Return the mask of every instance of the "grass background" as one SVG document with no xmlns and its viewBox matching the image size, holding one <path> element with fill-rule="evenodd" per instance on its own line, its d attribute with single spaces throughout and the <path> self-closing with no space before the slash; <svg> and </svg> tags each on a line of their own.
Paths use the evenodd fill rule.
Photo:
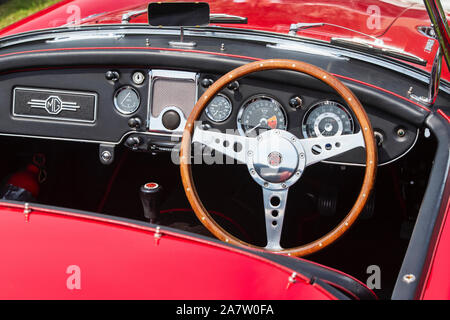
<svg viewBox="0 0 450 320">
<path fill-rule="evenodd" d="M 59 0 L 5 0 L 0 2 L 0 29 L 5 27 L 40 10 L 41 10 L 59 1 Z"/>
</svg>

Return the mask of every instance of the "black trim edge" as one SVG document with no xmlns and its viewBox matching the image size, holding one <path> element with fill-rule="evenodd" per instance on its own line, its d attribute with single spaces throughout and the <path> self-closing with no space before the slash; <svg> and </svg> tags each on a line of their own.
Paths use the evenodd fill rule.
<svg viewBox="0 0 450 320">
<path fill-rule="evenodd" d="M 426 191 L 419 212 L 412 236 L 407 249 L 393 292 L 392 299 L 399 300 L 419 299 L 423 288 L 430 261 L 432 250 L 435 244 L 435 236 L 440 227 L 447 203 L 445 195 L 450 192 L 450 179 L 448 178 L 450 162 L 450 127 L 447 121 L 435 113 L 427 117 L 425 124 L 433 133 L 437 137 L 438 145 L 433 166 Z M 407 274 L 415 275 L 416 280 L 408 283 L 402 279 Z"/>
</svg>

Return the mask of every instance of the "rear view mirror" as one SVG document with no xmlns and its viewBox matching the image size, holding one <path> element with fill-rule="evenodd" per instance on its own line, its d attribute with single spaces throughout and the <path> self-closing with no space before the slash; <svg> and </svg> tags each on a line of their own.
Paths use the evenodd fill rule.
<svg viewBox="0 0 450 320">
<path fill-rule="evenodd" d="M 208 25 L 210 21 L 210 9 L 208 3 L 200 2 L 169 2 L 163 3 L 157 2 L 149 3 L 148 10 L 148 21 L 151 26 L 177 26 L 181 27 L 186 26 Z"/>
</svg>

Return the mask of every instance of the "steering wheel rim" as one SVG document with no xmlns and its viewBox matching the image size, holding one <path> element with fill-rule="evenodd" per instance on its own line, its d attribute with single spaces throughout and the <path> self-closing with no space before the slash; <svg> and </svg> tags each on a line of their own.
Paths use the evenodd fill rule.
<svg viewBox="0 0 450 320">
<path fill-rule="evenodd" d="M 208 88 L 196 103 L 186 123 L 182 138 L 180 152 L 180 170 L 182 181 L 186 195 L 196 215 L 202 224 L 215 236 L 222 241 L 236 245 L 266 251 L 264 247 L 253 245 L 235 237 L 222 228 L 209 214 L 200 199 L 193 180 L 190 162 L 192 139 L 195 127 L 194 123 L 200 116 L 202 112 L 216 94 L 231 82 L 255 72 L 270 70 L 289 70 L 307 74 L 323 82 L 335 90 L 346 102 L 353 112 L 360 126 L 360 132 L 365 145 L 366 161 L 364 178 L 360 192 L 352 208 L 342 221 L 332 230 L 318 239 L 306 244 L 292 248 L 284 248 L 269 251 L 294 256 L 304 256 L 323 249 L 335 241 L 347 231 L 354 223 L 363 209 L 369 197 L 374 185 L 377 163 L 377 151 L 375 145 L 373 130 L 368 117 L 357 97 L 340 81 L 331 74 L 320 68 L 301 61 L 281 59 L 271 59 L 253 62 L 234 69 L 220 78 Z"/>
</svg>

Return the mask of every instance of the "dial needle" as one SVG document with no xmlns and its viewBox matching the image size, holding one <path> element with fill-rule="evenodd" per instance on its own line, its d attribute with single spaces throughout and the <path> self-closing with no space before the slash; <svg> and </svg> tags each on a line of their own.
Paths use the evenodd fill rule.
<svg viewBox="0 0 450 320">
<path fill-rule="evenodd" d="M 262 123 L 259 123 L 259 124 L 252 128 L 246 131 L 246 134 L 248 134 L 262 125 Z"/>
<path fill-rule="evenodd" d="M 124 103 L 126 99 L 130 96 L 131 93 L 129 92 L 125 97 L 122 102 L 122 105 Z"/>
</svg>

